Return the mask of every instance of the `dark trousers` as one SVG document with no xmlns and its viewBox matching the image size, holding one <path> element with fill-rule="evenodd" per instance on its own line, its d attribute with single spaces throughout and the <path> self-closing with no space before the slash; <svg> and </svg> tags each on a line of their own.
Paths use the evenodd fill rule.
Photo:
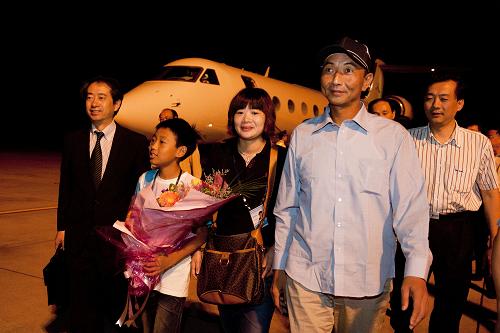
<svg viewBox="0 0 500 333">
<path fill-rule="evenodd" d="M 182 316 L 186 297 L 179 297 L 163 294 L 157 291 L 153 291 L 149 298 L 146 312 L 147 324 L 144 324 L 144 333 L 158 333 L 167 332 L 176 333 L 180 332 Z"/>
<path fill-rule="evenodd" d="M 272 283 L 272 276 L 265 278 L 265 290 L 266 290 L 263 303 L 256 305 L 222 305 L 218 306 L 220 317 L 224 331 L 227 333 L 268 333 L 270 327 L 272 318 L 274 311 L 274 304 L 270 292 L 270 287 Z"/>
<path fill-rule="evenodd" d="M 400 244 L 401 243 L 397 242 L 397 248 L 395 256 L 395 277 L 393 281 L 393 290 L 391 293 L 390 304 L 391 312 L 390 323 L 395 333 L 412 332 L 414 331 L 409 328 L 411 315 L 413 310 L 413 302 L 411 298 L 408 308 L 404 311 L 401 310 L 401 289 L 404 277 L 405 264 L 406 260 Z"/>
<path fill-rule="evenodd" d="M 125 327 L 121 328 L 115 325 L 124 307 L 127 296 L 127 282 L 119 266 L 116 261 L 115 250 L 112 245 L 93 234 L 87 238 L 87 245 L 76 252 L 69 249 L 68 263 L 70 283 L 68 317 L 70 333 L 104 333 L 127 332 L 132 331 Z"/>
<path fill-rule="evenodd" d="M 435 297 L 434 306 L 430 320 L 429 333 L 458 333 L 462 313 L 467 300 L 471 275 L 471 263 L 474 241 L 474 228 L 470 213 L 465 212 L 443 216 L 438 220 L 431 219 L 429 229 L 429 243 L 433 256 L 433 261 L 431 269 L 434 275 L 435 285 Z"/>
<path fill-rule="evenodd" d="M 475 274 L 476 279 L 480 279 L 489 275 L 488 263 L 486 253 L 487 253 L 489 234 L 489 227 L 484 214 L 483 205 L 477 212 L 472 212 L 473 216 L 474 234 L 474 243 L 473 254 L 475 261 Z"/>
</svg>

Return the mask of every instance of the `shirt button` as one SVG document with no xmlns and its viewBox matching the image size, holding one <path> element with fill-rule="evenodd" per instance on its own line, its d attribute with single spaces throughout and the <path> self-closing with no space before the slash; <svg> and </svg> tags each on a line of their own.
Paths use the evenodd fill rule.
<svg viewBox="0 0 500 333">
<path fill-rule="evenodd" d="M 339 197 L 338 200 L 338 202 L 342 202 L 342 198 Z"/>
<path fill-rule="evenodd" d="M 337 227 L 341 227 L 341 223 L 337 223 Z"/>
<path fill-rule="evenodd" d="M 341 178 L 343 176 L 340 174 L 338 174 L 338 178 Z"/>
<path fill-rule="evenodd" d="M 343 155 L 343 151 L 340 151 L 340 155 Z"/>
</svg>

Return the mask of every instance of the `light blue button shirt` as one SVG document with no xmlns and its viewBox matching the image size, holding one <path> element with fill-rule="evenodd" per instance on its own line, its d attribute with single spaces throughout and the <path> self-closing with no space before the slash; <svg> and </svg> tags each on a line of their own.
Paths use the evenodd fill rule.
<svg viewBox="0 0 500 333">
<path fill-rule="evenodd" d="M 422 172 L 413 141 L 407 130 L 397 123 L 368 113 L 363 105 L 354 119 L 345 121 L 339 126 L 332 121 L 328 107 L 321 116 L 309 120 L 298 126 L 293 132 L 282 176 L 274 213 L 276 217 L 276 238 L 274 264 L 274 269 L 285 269 L 289 276 L 310 290 L 342 296 L 359 297 L 376 295 L 382 292 L 386 280 L 394 276 L 394 258 L 396 246 L 395 232 L 400 240 L 406 259 L 405 276 L 411 275 L 426 279 L 432 259 L 428 244 L 429 211 Z"/>
</svg>

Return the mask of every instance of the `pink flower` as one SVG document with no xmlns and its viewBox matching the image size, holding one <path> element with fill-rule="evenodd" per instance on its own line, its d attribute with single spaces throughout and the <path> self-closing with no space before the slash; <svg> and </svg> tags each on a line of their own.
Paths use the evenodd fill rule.
<svg viewBox="0 0 500 333">
<path fill-rule="evenodd" d="M 224 182 L 224 181 L 220 173 L 216 173 L 214 176 L 214 189 L 218 191 L 220 190 Z"/>
<path fill-rule="evenodd" d="M 224 176 L 228 173 L 228 170 L 216 171 L 215 170 L 209 175 L 205 175 L 205 181 L 198 180 L 196 184 L 192 184 L 195 189 L 201 192 L 214 197 L 223 199 L 228 197 L 233 193 L 229 186 L 224 180 Z"/>
</svg>

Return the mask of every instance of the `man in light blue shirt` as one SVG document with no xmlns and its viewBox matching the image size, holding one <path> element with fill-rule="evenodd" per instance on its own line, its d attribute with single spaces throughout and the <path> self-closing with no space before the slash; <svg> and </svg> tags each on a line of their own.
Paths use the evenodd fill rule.
<svg viewBox="0 0 500 333">
<path fill-rule="evenodd" d="M 379 332 L 383 322 L 394 275 L 394 256 L 396 248 L 396 235 L 399 240 L 406 258 L 405 277 L 402 288 L 402 308 L 407 309 L 410 295 L 415 303 L 409 328 L 415 327 L 424 317 L 427 299 L 426 280 L 432 259 L 428 244 L 428 206 L 423 178 L 413 141 L 406 129 L 397 123 L 368 113 L 361 99 L 361 94 L 369 88 L 373 78 L 370 55 L 365 45 L 346 37 L 337 43 L 324 49 L 321 82 L 322 92 L 330 102 L 324 113 L 299 125 L 293 132 L 282 176 L 274 213 L 276 217 L 276 237 L 274 262 L 275 280 L 273 291 L 276 304 L 278 293 L 278 276 L 283 269 L 287 273 L 286 291 L 292 332 L 331 332 L 334 324 L 337 332 Z"/>
</svg>

